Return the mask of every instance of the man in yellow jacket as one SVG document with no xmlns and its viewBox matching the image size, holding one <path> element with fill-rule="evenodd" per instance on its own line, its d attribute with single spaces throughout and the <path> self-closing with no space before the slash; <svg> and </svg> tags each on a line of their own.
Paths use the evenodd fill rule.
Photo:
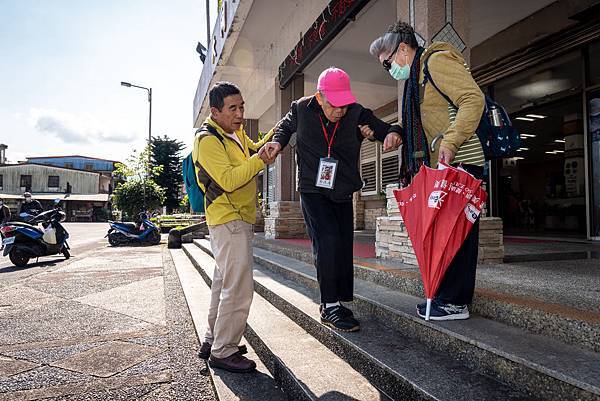
<svg viewBox="0 0 600 401">
<path fill-rule="evenodd" d="M 239 88 L 229 82 L 218 82 L 209 92 L 211 113 L 196 136 L 192 155 L 195 165 L 198 184 L 205 194 L 205 212 L 210 235 L 211 247 L 216 263 L 211 289 L 212 294 L 208 318 L 208 328 L 199 355 L 205 359 L 209 359 L 210 366 L 234 372 L 252 372 L 256 367 L 255 362 L 244 357 L 245 347 L 239 344 L 245 328 L 253 295 L 252 251 L 253 226 L 256 216 L 256 175 L 275 160 L 267 157 L 261 146 L 270 139 L 271 133 L 256 144 L 246 134 L 243 127 L 244 111 L 244 102 Z M 259 151 L 251 156 L 250 151 Z"/>
<path fill-rule="evenodd" d="M 463 167 L 473 175 L 481 177 L 485 160 L 481 143 L 475 133 L 483 113 L 485 102 L 484 95 L 472 77 L 460 52 L 447 43 L 434 42 L 426 49 L 418 45 L 414 30 L 409 24 L 398 22 L 371 44 L 370 51 L 394 79 L 405 82 L 402 112 L 402 123 L 404 132 L 402 173 L 408 180 L 424 164 L 435 168 L 439 162 L 462 163 Z M 479 220 L 477 220 L 468 236 L 447 270 L 433 303 L 430 318 L 434 320 L 457 320 L 469 318 L 468 305 L 473 299 L 478 253 Z M 417 305 L 417 315 L 425 318 L 425 302 Z M 424 73 L 427 65 L 430 78 Z"/>
</svg>

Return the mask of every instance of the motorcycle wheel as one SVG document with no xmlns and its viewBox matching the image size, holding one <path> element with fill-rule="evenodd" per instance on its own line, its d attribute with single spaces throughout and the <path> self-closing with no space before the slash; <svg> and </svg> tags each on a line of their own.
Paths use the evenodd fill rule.
<svg viewBox="0 0 600 401">
<path fill-rule="evenodd" d="M 157 245 L 160 244 L 161 238 L 159 231 L 155 230 L 151 232 L 148 237 L 149 242 L 153 245 Z"/>
<path fill-rule="evenodd" d="M 120 242 L 118 240 L 116 236 L 117 235 L 109 234 L 108 237 L 108 241 L 110 245 L 115 247 L 119 245 Z"/>
<path fill-rule="evenodd" d="M 10 251 L 9 256 L 10 261 L 16 266 L 19 267 L 26 267 L 30 259 L 29 257 L 28 257 L 23 253 L 14 248 Z"/>
<path fill-rule="evenodd" d="M 69 250 L 67 248 L 63 248 L 62 253 L 65 258 L 65 259 L 69 259 L 71 256 Z"/>
</svg>

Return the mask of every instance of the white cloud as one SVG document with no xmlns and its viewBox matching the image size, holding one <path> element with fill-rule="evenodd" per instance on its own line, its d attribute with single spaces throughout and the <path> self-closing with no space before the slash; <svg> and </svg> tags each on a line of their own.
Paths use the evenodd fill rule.
<svg viewBox="0 0 600 401">
<path fill-rule="evenodd" d="M 30 122 L 39 132 L 50 134 L 61 140 L 62 142 L 72 144 L 83 144 L 108 142 L 123 143 L 130 143 L 136 138 L 136 134 L 123 132 L 98 122 L 90 114 L 83 114 L 77 115 L 50 109 L 31 109 L 30 114 Z"/>
</svg>

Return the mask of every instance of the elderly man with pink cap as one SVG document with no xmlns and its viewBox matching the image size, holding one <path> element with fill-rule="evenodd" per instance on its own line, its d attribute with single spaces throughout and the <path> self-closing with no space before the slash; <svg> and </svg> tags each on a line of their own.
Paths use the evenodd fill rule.
<svg viewBox="0 0 600 401">
<path fill-rule="evenodd" d="M 353 301 L 353 213 L 352 194 L 364 186 L 359 171 L 359 160 L 362 141 L 366 138 L 383 142 L 385 150 L 396 149 L 401 143 L 401 128 L 396 125 L 392 126 L 375 117 L 372 111 L 358 104 L 351 90 L 349 77 L 343 70 L 332 67 L 320 73 L 316 94 L 292 102 L 290 111 L 276 126 L 273 141 L 264 145 L 269 157 L 274 158 L 288 143 L 293 133 L 297 135 L 296 148 L 302 209 L 309 236 L 311 240 L 321 295 L 321 323 L 340 331 L 358 331 L 360 327 L 351 310 L 341 303 Z"/>
</svg>

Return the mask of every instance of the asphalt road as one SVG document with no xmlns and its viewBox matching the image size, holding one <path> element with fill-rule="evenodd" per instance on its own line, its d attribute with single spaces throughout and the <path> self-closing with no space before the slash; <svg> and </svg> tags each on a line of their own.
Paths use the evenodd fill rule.
<svg viewBox="0 0 600 401">
<path fill-rule="evenodd" d="M 108 243 L 104 236 L 107 232 L 109 227 L 108 223 L 63 223 L 70 236 L 68 242 L 71 248 L 71 255 L 75 258 L 92 250 L 108 246 Z M 51 269 L 54 266 L 58 266 L 65 258 L 61 255 L 51 256 L 40 258 L 37 264 L 33 259 L 28 267 L 20 269 L 15 268 L 7 257 L 0 257 L 0 287 L 11 284 L 16 280 Z"/>
</svg>

